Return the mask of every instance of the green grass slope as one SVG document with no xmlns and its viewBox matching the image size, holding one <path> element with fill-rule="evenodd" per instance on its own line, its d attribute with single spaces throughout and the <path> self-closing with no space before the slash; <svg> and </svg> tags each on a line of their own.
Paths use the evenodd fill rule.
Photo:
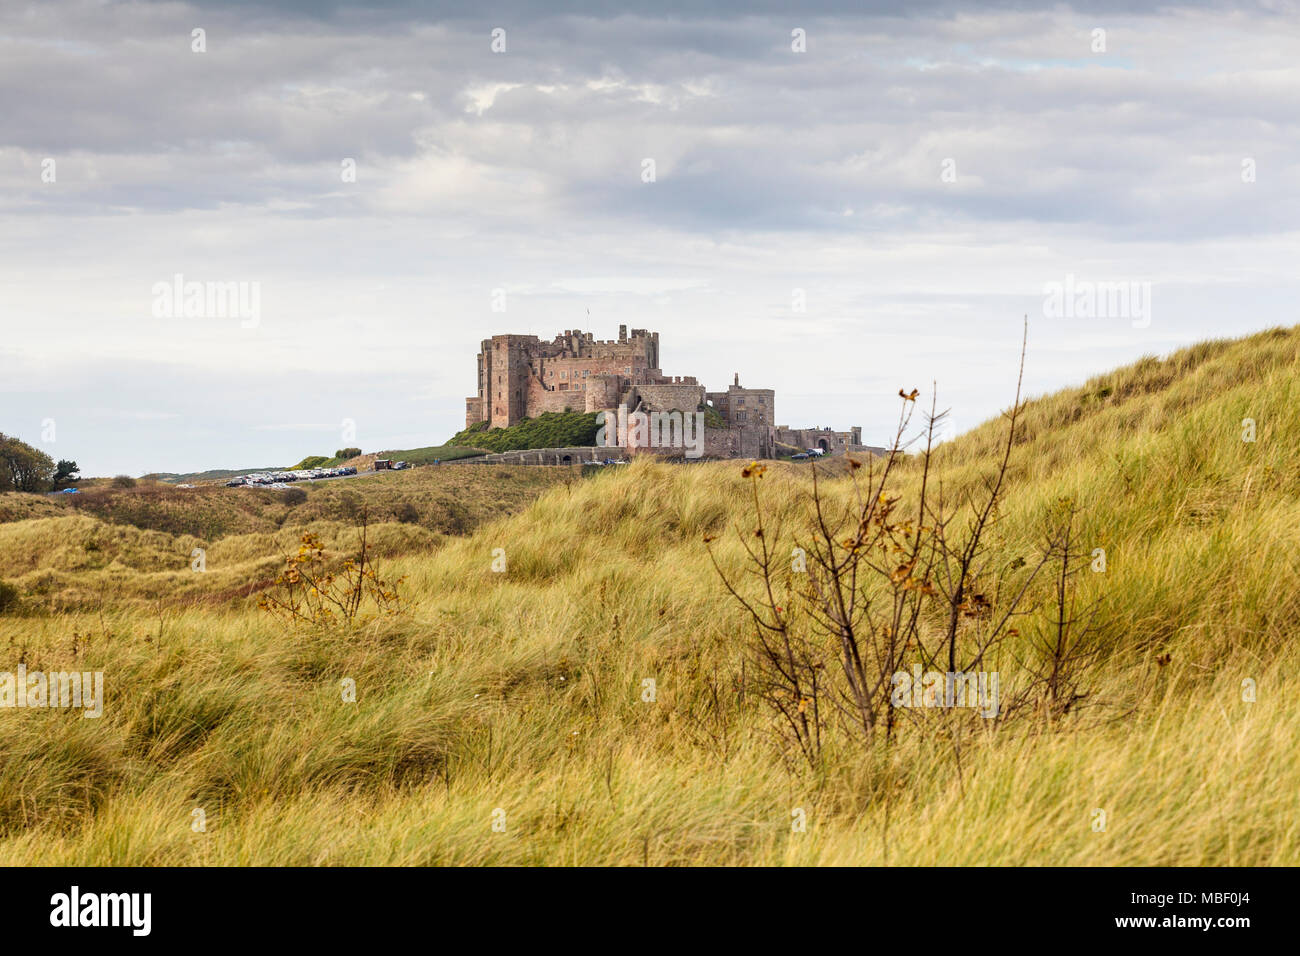
<svg viewBox="0 0 1300 956">
<path fill-rule="evenodd" d="M 564 412 L 545 412 L 533 419 L 525 419 L 506 428 L 488 428 L 486 422 L 481 422 L 458 433 L 449 440 L 450 445 L 471 446 L 498 453 L 515 450 L 594 445 L 599 426 L 597 422 L 598 413 Z"/>
</svg>

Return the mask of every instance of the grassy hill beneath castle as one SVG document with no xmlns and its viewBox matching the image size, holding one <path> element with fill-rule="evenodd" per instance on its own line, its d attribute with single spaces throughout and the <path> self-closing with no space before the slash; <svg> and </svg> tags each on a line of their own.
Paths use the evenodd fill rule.
<svg viewBox="0 0 1300 956">
<path fill-rule="evenodd" d="M 469 446 L 497 453 L 516 450 L 573 447 L 588 447 L 596 444 L 597 433 L 600 427 L 599 413 L 568 412 L 545 412 L 532 419 L 526 419 L 504 428 L 490 428 L 487 422 L 480 422 L 454 435 L 448 442 L 448 446 Z M 711 407 L 703 407 L 705 425 L 710 428 L 726 428 L 725 420 Z"/>
<path fill-rule="evenodd" d="M 504 469 L 432 469 L 482 496 L 499 480 L 503 512 L 456 533 L 386 517 L 369 529 L 383 576 L 411 601 L 407 612 L 347 627 L 289 627 L 256 606 L 304 530 L 317 532 L 331 560 L 355 552 L 359 532 L 346 515 L 328 509 L 311 522 L 209 538 L 117 522 L 113 512 L 20 517 L 0 526 L 0 575 L 17 584 L 21 605 L 4 616 L 12 667 L 104 670 L 108 697 L 102 719 L 51 711 L 0 711 L 0 864 L 708 864 L 1297 865 L 1300 854 L 1293 804 L 1300 783 L 1300 699 L 1285 683 L 1300 667 L 1300 456 L 1300 329 L 1277 330 L 1145 360 L 1025 404 L 980 580 L 1020 581 L 1042 543 L 1045 518 L 1076 506 L 1083 568 L 1071 590 L 1074 614 L 1096 607 L 1076 686 L 1083 698 L 1066 712 L 1029 709 L 992 723 L 970 715 L 919 712 L 870 744 L 828 722 L 822 761 L 812 768 L 789 751 L 779 715 L 758 676 L 752 622 L 723 589 L 716 566 L 745 587 L 746 550 L 767 542 L 785 558 L 791 533 L 808 527 L 813 468 L 773 462 L 759 479 L 732 461 L 681 467 L 645 460 L 575 481 L 567 469 L 519 469 L 529 475 L 557 474 L 548 489 L 512 487 Z M 1005 423 L 993 421 L 937 449 L 929 479 L 955 507 L 980 496 L 1004 449 Z M 1033 578 L 997 662 L 1008 694 L 1054 633 L 1055 577 Z M 824 512 L 855 508 L 865 469 L 816 464 Z M 899 516 L 918 496 L 922 462 L 913 454 L 896 472 Z M 976 634 L 988 620 L 974 603 L 960 627 Z M 757 536 L 750 494 L 759 487 L 766 533 Z M 207 545 L 207 572 L 190 571 L 192 547 Z M 190 830 L 193 808 L 206 809 L 207 833 Z M 341 700 L 341 681 L 355 681 L 356 703 Z M 278 511 L 249 517 L 275 526 Z"/>
<path fill-rule="evenodd" d="M 486 420 L 464 429 L 449 440 L 448 445 L 470 446 L 496 453 L 517 450 L 594 445 L 599 428 L 598 413 L 569 412 L 545 412 L 532 419 L 526 419 L 504 428 L 490 428 Z"/>
</svg>

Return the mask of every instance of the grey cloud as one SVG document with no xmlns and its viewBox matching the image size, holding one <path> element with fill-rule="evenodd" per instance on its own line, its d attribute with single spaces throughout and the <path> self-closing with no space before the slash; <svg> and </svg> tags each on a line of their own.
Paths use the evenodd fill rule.
<svg viewBox="0 0 1300 956">
<path fill-rule="evenodd" d="M 437 441 L 454 431 L 477 337 L 507 328 L 544 334 L 585 323 L 602 332 L 621 321 L 661 328 L 684 361 L 671 370 L 724 381 L 736 369 L 790 391 L 790 411 L 831 416 L 806 394 L 808 362 L 835 395 L 891 393 L 872 353 L 883 329 L 902 324 L 916 335 L 891 344 L 900 374 L 961 376 L 964 354 L 943 344 L 1033 310 L 1042 284 L 1063 274 L 1160 276 L 1159 316 L 1146 337 L 1118 328 L 1042 327 L 1051 374 L 1111 360 L 1197 332 L 1226 334 L 1220 314 L 1244 294 L 1262 323 L 1286 314 L 1296 203 L 1299 39 L 1283 26 L 1293 6 L 1026 3 L 738 4 L 672 2 L 635 11 L 625 4 L 503 2 L 460 12 L 435 4 L 106 4 L 66 0 L 0 11 L 0 320 L 30 390 L 3 410 L 28 422 L 52 404 L 61 418 L 87 420 L 101 390 L 124 392 L 120 408 L 148 409 L 156 390 L 182 418 L 128 423 L 130 438 L 99 448 L 92 428 L 81 436 L 106 468 L 155 467 L 159 458 L 261 464 L 278 435 L 253 426 L 285 421 L 248 402 L 274 367 L 286 383 L 387 367 L 419 402 L 376 400 L 372 410 L 403 408 L 391 429 Z M 153 326 L 145 320 L 149 284 L 180 270 L 197 278 L 264 280 L 268 318 L 254 340 L 202 325 Z M 684 276 L 697 284 L 651 292 L 569 292 L 566 276 Z M 1001 399 L 967 368 L 963 403 L 995 412 Z M 789 314 L 790 285 L 807 285 L 817 306 L 799 321 Z M 819 335 L 847 335 L 860 345 L 829 357 L 814 344 Z M 488 312 L 490 289 L 511 289 L 509 315 Z M 490 54 L 488 31 L 507 27 L 510 53 Z M 1090 53 L 1089 29 L 1108 28 L 1109 53 Z M 189 29 L 208 30 L 209 53 L 189 53 Z M 809 53 L 789 52 L 791 27 L 808 29 Z M 828 397 L 843 425 L 862 407 Z M 172 396 L 187 380 L 201 382 L 202 400 Z M 40 161 L 56 158 L 58 183 L 40 182 Z M 342 158 L 358 160 L 358 182 L 340 182 Z M 639 181 L 643 158 L 656 159 L 658 182 Z M 1244 157 L 1258 161 L 1258 182 L 1241 182 Z M 956 160 L 957 183 L 939 180 L 943 159 Z M 970 368 L 996 367 L 1002 353 L 984 352 Z M 328 404 L 332 393 L 304 383 L 309 400 Z M 222 376 L 212 368 L 245 361 L 250 367 Z"/>
</svg>

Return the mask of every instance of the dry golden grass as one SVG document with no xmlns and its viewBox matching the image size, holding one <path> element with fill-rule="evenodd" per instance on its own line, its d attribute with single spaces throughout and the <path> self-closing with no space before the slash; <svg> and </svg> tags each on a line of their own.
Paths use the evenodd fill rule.
<svg viewBox="0 0 1300 956">
<path fill-rule="evenodd" d="M 347 632 L 285 631 L 235 590 L 274 570 L 292 532 L 235 535 L 209 544 L 206 575 L 188 571 L 190 540 L 73 515 L 0 524 L 0 567 L 25 590 L 27 611 L 2 620 L 7 668 L 104 670 L 108 696 L 102 719 L 55 711 L 0 710 L 0 864 L 1134 864 L 1295 865 L 1300 859 L 1294 795 L 1300 788 L 1300 699 L 1284 686 L 1300 664 L 1294 632 L 1300 613 L 1300 330 L 1280 330 L 1141 363 L 1029 404 L 996 546 L 1009 557 L 1031 548 L 1042 510 L 1065 494 L 1084 506 L 1088 539 L 1107 549 L 1108 572 L 1083 577 L 1084 596 L 1100 598 L 1113 649 L 1089 675 L 1096 705 L 1051 729 L 1028 721 L 966 736 L 958 762 L 943 722 L 909 724 L 890 748 L 833 740 L 819 773 L 782 758 L 770 713 L 742 688 L 747 630 L 710 567 L 702 536 L 721 533 L 714 547 L 725 567 L 740 568 L 742 554 L 727 526 L 747 519 L 738 463 L 678 467 L 645 461 L 550 491 L 523 509 L 456 538 L 416 525 L 379 526 L 386 575 L 404 575 L 413 611 Z M 950 494 L 977 485 L 999 434 L 990 423 L 943 450 L 937 465 Z M 804 512 L 809 466 L 771 465 L 763 479 L 766 498 L 792 523 Z M 339 553 L 351 546 L 352 527 L 323 513 L 311 525 Z M 454 472 L 476 482 L 492 470 L 463 465 Z M 1257 441 L 1241 441 L 1243 418 L 1256 420 Z M 342 701 L 341 680 L 356 681 L 356 703 Z M 657 702 L 641 700 L 645 678 L 657 682 Z M 806 813 L 807 832 L 791 832 L 795 808 Z M 190 829 L 196 807 L 206 812 L 206 833 Z M 843 476 L 827 485 L 832 498 L 849 494 Z M 491 571 L 496 548 L 505 549 L 506 573 Z M 1242 701 L 1244 679 L 1257 683 L 1258 700 Z M 60 603 L 56 589 L 81 592 Z"/>
<path fill-rule="evenodd" d="M 437 533 L 463 534 L 489 518 L 516 511 L 552 485 L 570 479 L 570 469 L 513 467 L 488 469 L 449 465 L 315 483 L 298 483 L 285 490 L 227 488 L 215 483 L 187 489 L 145 480 L 130 488 L 119 488 L 104 482 L 87 484 L 80 494 L 55 497 L 0 493 L 0 525 L 32 518 L 82 514 L 115 524 L 214 541 L 228 536 L 272 531 L 318 521 L 352 521 L 362 503 L 369 508 L 373 520 L 418 524 Z"/>
</svg>

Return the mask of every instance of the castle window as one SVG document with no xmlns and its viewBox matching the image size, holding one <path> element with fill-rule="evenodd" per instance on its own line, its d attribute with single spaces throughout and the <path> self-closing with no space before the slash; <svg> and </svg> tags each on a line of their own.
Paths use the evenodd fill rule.
<svg viewBox="0 0 1300 956">
<path fill-rule="evenodd" d="M 743 407 L 745 403 L 745 399 L 741 398 L 736 401 L 738 402 L 737 403 L 738 407 Z"/>
</svg>

